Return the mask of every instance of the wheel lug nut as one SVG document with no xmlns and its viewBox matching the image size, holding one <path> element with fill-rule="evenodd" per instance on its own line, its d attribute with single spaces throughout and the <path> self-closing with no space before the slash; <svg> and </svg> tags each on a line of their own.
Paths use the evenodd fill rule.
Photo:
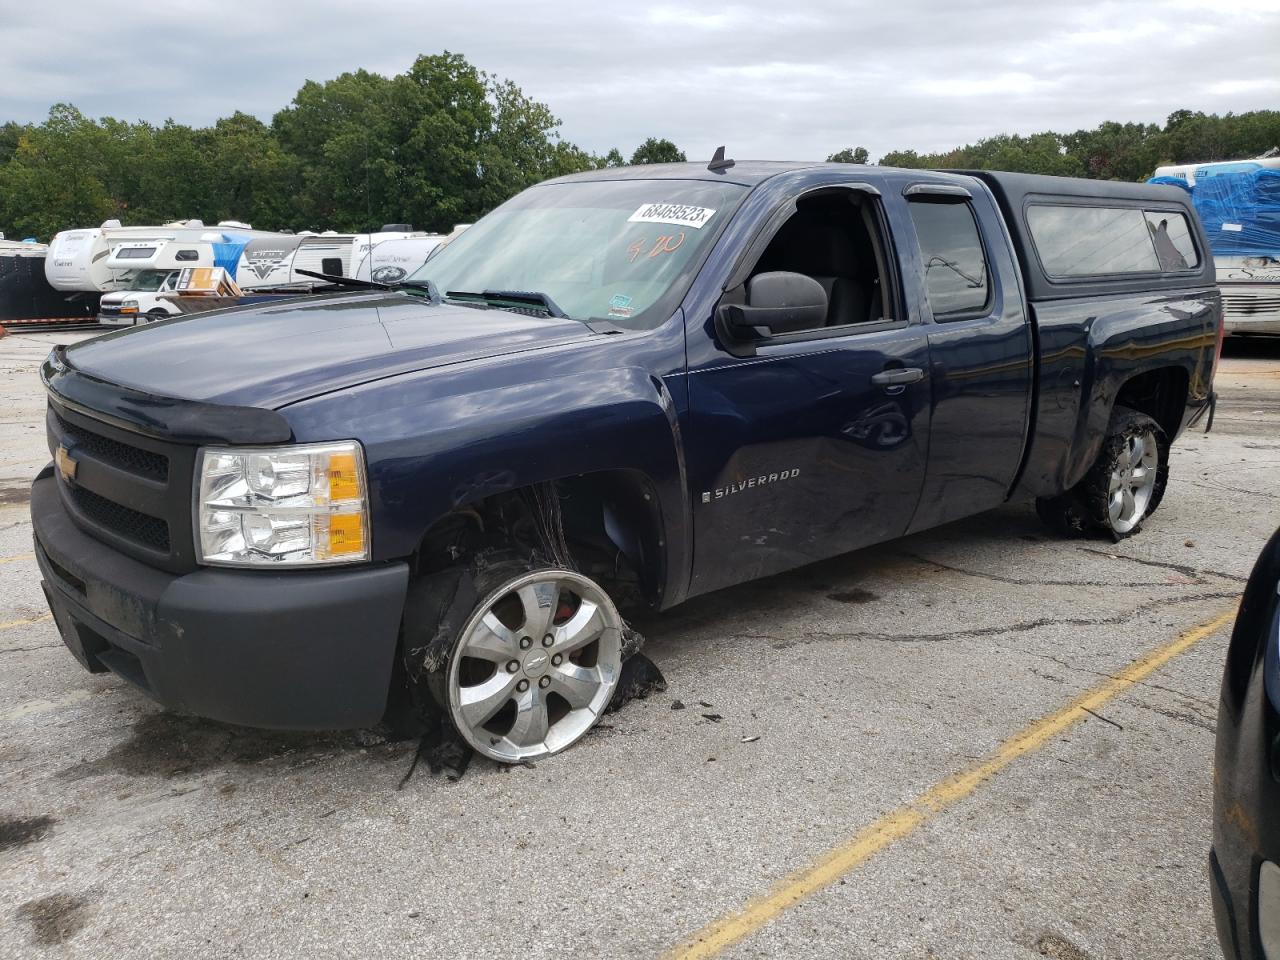
<svg viewBox="0 0 1280 960">
<path fill-rule="evenodd" d="M 529 685 L 528 680 L 522 680 L 517 684 L 517 690 L 520 692 L 524 692 L 528 689 Z"/>
<path fill-rule="evenodd" d="M 519 664 L 517 660 L 513 660 L 508 663 L 506 668 L 509 673 L 516 673 L 519 669 Z"/>
<path fill-rule="evenodd" d="M 551 661 L 553 666 L 558 666 L 562 663 L 563 659 L 562 654 L 557 654 L 553 656 Z"/>
<path fill-rule="evenodd" d="M 532 639 L 528 637 L 524 637 L 519 640 L 519 645 L 521 649 L 528 649 L 532 644 Z"/>
<path fill-rule="evenodd" d="M 539 685 L 541 688 L 545 688 L 549 686 L 551 681 L 549 677 L 543 676 L 539 681 Z"/>
<path fill-rule="evenodd" d="M 545 647 L 549 647 L 553 644 L 554 640 L 552 635 L 549 634 L 543 637 L 542 644 Z"/>
</svg>

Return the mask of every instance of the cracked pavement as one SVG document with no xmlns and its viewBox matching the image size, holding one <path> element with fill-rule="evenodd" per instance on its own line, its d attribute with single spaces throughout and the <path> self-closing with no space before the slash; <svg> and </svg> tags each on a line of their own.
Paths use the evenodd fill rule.
<svg viewBox="0 0 1280 960">
<path fill-rule="evenodd" d="M 639 625 L 670 689 L 625 707 L 578 747 L 546 763 L 507 769 L 477 759 L 458 783 L 420 771 L 398 791 L 416 747 L 366 732 L 319 735 L 261 733 L 163 713 L 113 677 L 87 675 L 61 647 L 43 605 L 23 503 L 4 504 L 45 459 L 35 367 L 57 335 L 0 340 L 0 439 L 0 957 L 627 957 L 656 955 L 770 887 L 930 785 L 986 756 L 1011 734 L 1235 602 L 1256 553 L 1280 520 L 1280 344 L 1229 344 L 1215 433 L 1185 435 L 1175 447 L 1168 496 L 1140 536 L 1120 543 L 1053 538 L 1024 504 L 706 597 Z M 1207 884 L 1212 745 L 1226 631 L 1206 639 L 864 865 L 728 950 L 731 957 L 1217 958 Z"/>
</svg>

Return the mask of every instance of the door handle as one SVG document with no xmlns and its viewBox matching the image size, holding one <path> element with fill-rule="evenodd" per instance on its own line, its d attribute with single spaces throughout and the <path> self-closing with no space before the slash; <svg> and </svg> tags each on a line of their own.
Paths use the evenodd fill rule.
<svg viewBox="0 0 1280 960">
<path fill-rule="evenodd" d="M 870 379 L 872 383 L 877 386 L 887 387 L 904 386 L 918 382 L 924 378 L 925 374 L 922 368 L 890 368 L 873 375 Z"/>
</svg>

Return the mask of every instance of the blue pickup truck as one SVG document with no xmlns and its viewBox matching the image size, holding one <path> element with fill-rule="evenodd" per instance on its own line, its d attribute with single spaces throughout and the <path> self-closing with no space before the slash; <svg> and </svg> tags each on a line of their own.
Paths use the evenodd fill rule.
<svg viewBox="0 0 1280 960">
<path fill-rule="evenodd" d="M 344 728 L 445 716 L 479 753 L 509 763 L 558 752 L 584 735 L 610 701 L 633 639 L 624 617 L 1019 501 L 1035 501 L 1044 520 L 1066 534 L 1129 537 L 1161 502 L 1171 440 L 1211 412 L 1223 324 L 1211 253 L 1184 190 L 990 172 L 948 173 L 828 164 L 718 162 L 604 170 L 541 183 L 500 206 L 402 283 L 182 318 L 54 349 L 43 368 L 51 462 L 31 490 L 36 547 L 48 600 L 67 646 L 89 671 L 112 670 L 170 708 L 231 722 L 273 728 Z"/>
</svg>

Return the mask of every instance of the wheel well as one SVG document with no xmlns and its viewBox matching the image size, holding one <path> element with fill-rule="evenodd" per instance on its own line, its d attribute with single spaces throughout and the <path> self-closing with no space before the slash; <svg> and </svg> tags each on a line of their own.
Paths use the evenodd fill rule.
<svg viewBox="0 0 1280 960">
<path fill-rule="evenodd" d="M 518 488 L 462 505 L 435 522 L 424 535 L 412 559 L 413 575 L 435 572 L 485 550 L 514 547 L 543 555 L 554 560 L 567 552 L 566 563 L 602 584 L 625 615 L 659 605 L 666 575 L 663 524 L 656 491 L 646 475 L 634 470 L 611 470 L 564 478 Z"/>
<path fill-rule="evenodd" d="M 1127 407 L 1151 416 L 1161 427 L 1171 442 L 1180 429 L 1185 408 L 1189 384 L 1187 372 L 1180 367 L 1166 367 L 1145 372 L 1134 377 L 1124 383 L 1116 397 L 1115 405 Z"/>
</svg>

